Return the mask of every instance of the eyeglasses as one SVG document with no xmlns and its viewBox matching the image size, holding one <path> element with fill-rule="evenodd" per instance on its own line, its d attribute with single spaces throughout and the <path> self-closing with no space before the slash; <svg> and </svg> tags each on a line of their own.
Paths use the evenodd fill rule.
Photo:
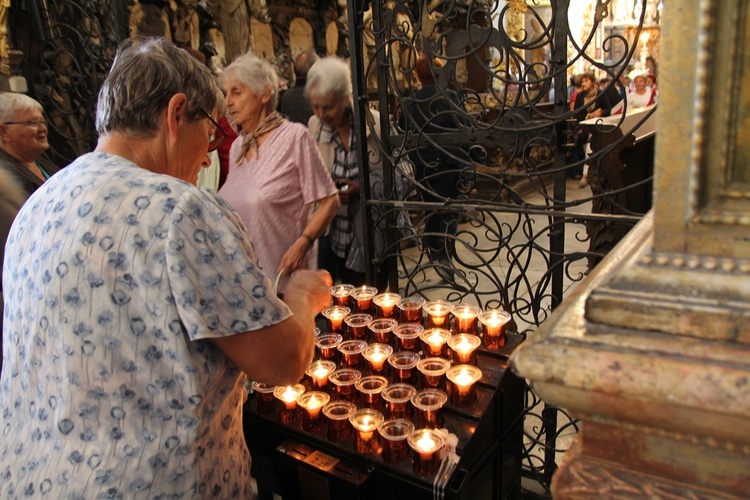
<svg viewBox="0 0 750 500">
<path fill-rule="evenodd" d="M 218 149 L 224 141 L 226 134 L 221 127 L 211 116 L 211 115 L 201 108 L 199 108 L 202 113 L 208 118 L 215 127 L 214 138 L 209 141 L 208 150 L 209 153 L 214 151 Z"/>
<path fill-rule="evenodd" d="M 19 121 L 3 122 L 3 125 L 24 125 L 32 127 L 39 131 L 42 127 L 47 128 L 48 124 L 47 120 L 42 119 L 40 120 Z"/>
</svg>

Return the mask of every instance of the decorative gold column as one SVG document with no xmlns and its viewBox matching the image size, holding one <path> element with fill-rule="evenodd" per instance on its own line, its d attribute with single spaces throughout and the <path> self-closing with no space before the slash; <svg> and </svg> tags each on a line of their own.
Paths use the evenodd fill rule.
<svg viewBox="0 0 750 500">
<path fill-rule="evenodd" d="M 659 121 L 656 144 L 654 209 L 561 306 L 537 334 L 512 355 L 513 370 L 527 379 L 544 401 L 567 409 L 582 420 L 582 430 L 553 479 L 553 494 L 558 498 L 604 497 L 717 498 L 750 498 L 750 87 L 746 84 L 750 67 L 750 26 L 748 2 L 739 0 L 689 0 L 668 2 L 663 17 L 661 55 Z"/>
</svg>

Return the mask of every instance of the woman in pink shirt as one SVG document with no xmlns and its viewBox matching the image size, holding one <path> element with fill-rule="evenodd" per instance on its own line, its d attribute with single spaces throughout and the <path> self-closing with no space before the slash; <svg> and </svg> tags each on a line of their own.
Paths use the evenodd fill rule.
<svg viewBox="0 0 750 500">
<path fill-rule="evenodd" d="M 315 243 L 337 213 L 340 204 L 337 189 L 322 161 L 317 145 L 304 125 L 288 121 L 276 112 L 278 93 L 278 77 L 273 67 L 263 59 L 249 53 L 238 58 L 224 70 L 220 82 L 226 96 L 227 112 L 241 130 L 230 150 L 229 170 L 225 184 L 219 189 L 219 194 L 237 210 L 251 235 L 260 265 L 269 276 L 278 274 L 284 276 L 299 268 L 314 268 L 316 261 Z M 281 279 L 278 292 L 283 292 L 285 280 Z"/>
</svg>

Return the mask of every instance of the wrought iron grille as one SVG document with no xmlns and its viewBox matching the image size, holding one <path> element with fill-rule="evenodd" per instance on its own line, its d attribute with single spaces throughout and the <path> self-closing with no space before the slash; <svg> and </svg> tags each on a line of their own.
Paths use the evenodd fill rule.
<svg viewBox="0 0 750 500">
<path fill-rule="evenodd" d="M 355 98 L 355 121 L 360 139 L 371 129 L 383 158 L 382 184 L 365 189 L 370 282 L 387 270 L 387 283 L 377 283 L 399 293 L 474 303 L 483 307 L 501 307 L 513 314 L 519 333 L 531 335 L 576 283 L 644 214 L 628 205 L 625 198 L 635 190 L 647 190 L 652 177 L 646 174 L 636 182 L 622 182 L 622 152 L 633 145 L 633 137 L 599 125 L 595 150 L 586 158 L 573 156 L 580 118 L 593 108 L 594 102 L 570 110 L 567 92 L 569 67 L 581 60 L 616 83 L 636 60 L 636 47 L 649 3 L 645 0 L 627 3 L 636 27 L 628 33 L 603 32 L 602 23 L 614 2 L 591 2 L 590 24 L 582 35 L 571 33 L 568 16 L 570 2 L 553 0 L 545 17 L 540 1 L 358 1 L 349 5 L 350 41 Z M 525 414 L 524 474 L 536 480 L 547 493 L 558 456 L 567 446 L 561 438 L 577 432 L 577 423 L 561 409 L 546 406 L 529 389 Z M 591 165 L 591 189 L 571 194 L 569 174 L 587 163 Z M 369 152 L 361 152 L 362 182 L 370 178 Z M 425 54 L 428 71 L 420 83 L 418 55 Z M 372 113 L 380 112 L 380 130 L 373 130 Z"/>
</svg>

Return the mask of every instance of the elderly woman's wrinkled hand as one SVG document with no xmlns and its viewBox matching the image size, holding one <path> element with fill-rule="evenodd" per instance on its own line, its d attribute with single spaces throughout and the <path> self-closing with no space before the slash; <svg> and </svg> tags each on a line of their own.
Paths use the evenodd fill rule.
<svg viewBox="0 0 750 500">
<path fill-rule="evenodd" d="M 289 300 L 291 295 L 298 295 L 308 301 L 308 306 L 314 311 L 319 312 L 330 304 L 331 300 L 329 289 L 333 283 L 330 273 L 324 270 L 314 271 L 301 269 L 294 272 L 291 276 L 286 288 L 285 296 L 285 302 Z"/>
</svg>

